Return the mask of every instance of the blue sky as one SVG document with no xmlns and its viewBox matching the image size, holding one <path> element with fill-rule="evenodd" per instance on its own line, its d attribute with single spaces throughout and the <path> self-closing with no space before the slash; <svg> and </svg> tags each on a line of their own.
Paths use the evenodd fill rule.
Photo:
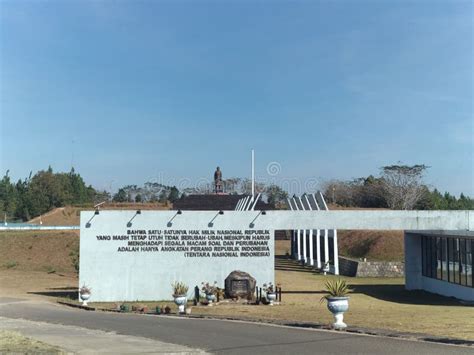
<svg viewBox="0 0 474 355">
<path fill-rule="evenodd" d="M 95 187 L 115 190 L 123 184 L 140 184 L 151 180 L 183 186 L 211 176 L 216 166 L 221 166 L 224 176 L 250 176 L 250 148 L 256 148 L 257 178 L 276 182 L 297 181 L 301 190 L 317 188 L 317 183 L 333 178 L 346 179 L 378 173 L 381 166 L 401 162 L 408 164 L 422 163 L 430 166 L 425 182 L 456 194 L 464 192 L 474 196 L 473 59 L 473 6 L 471 1 L 223 1 L 4 1 L 0 2 L 0 55 L 1 81 L 0 167 L 2 175 L 8 168 L 15 179 L 51 165 L 54 170 L 69 171 L 71 164 Z M 276 161 L 280 168 L 278 175 L 268 176 L 267 165 Z"/>
</svg>

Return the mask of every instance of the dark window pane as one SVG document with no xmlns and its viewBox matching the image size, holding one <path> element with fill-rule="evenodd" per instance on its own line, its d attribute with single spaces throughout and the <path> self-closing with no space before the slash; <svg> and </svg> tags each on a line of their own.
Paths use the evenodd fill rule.
<svg viewBox="0 0 474 355">
<path fill-rule="evenodd" d="M 431 239 L 433 238 L 427 237 L 426 241 L 427 243 L 426 262 L 426 276 L 428 277 L 432 277 L 432 271 L 431 267 L 432 263 L 431 258 Z"/>
<path fill-rule="evenodd" d="M 468 276 L 468 280 L 467 285 L 473 287 L 474 285 L 473 269 L 474 249 L 474 241 L 468 241 L 467 247 L 468 251 L 468 262 L 467 260 L 468 267 L 467 272 Z"/>
<path fill-rule="evenodd" d="M 438 237 L 434 239 L 435 243 L 435 254 L 434 254 L 436 257 L 436 279 L 441 280 L 442 278 L 442 270 L 441 245 L 441 239 Z"/>
<path fill-rule="evenodd" d="M 425 242 L 424 244 L 425 237 L 423 236 L 422 235 L 420 239 L 421 245 L 421 258 L 422 274 L 424 277 L 425 273 Z"/>
<path fill-rule="evenodd" d="M 467 279 L 466 266 L 467 268 L 466 261 L 466 239 L 460 239 L 460 279 L 460 283 L 465 286 L 467 285 Z"/>
<path fill-rule="evenodd" d="M 431 239 L 431 266 L 430 264 L 431 270 L 431 277 L 433 278 L 437 278 L 437 257 L 436 238 L 434 237 L 429 239 Z"/>
<path fill-rule="evenodd" d="M 448 281 L 448 273 L 447 264 L 448 266 L 447 259 L 447 238 L 441 238 L 442 248 L 441 247 L 442 251 L 442 279 L 446 281 Z"/>
<path fill-rule="evenodd" d="M 448 244 L 449 270 L 449 281 L 453 283 L 455 282 L 455 242 L 454 238 L 448 238 Z"/>
<path fill-rule="evenodd" d="M 454 268 L 454 282 L 458 284 L 460 283 L 460 277 L 459 258 L 459 238 L 454 238 L 454 258 L 453 262 Z"/>
</svg>

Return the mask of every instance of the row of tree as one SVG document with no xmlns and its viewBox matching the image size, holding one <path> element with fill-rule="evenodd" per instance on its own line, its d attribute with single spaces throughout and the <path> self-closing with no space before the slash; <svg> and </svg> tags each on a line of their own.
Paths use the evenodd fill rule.
<svg viewBox="0 0 474 355">
<path fill-rule="evenodd" d="M 177 187 L 148 182 L 142 186 L 130 185 L 121 188 L 112 196 L 104 191 L 97 191 L 91 185 L 87 186 L 81 176 L 72 169 L 69 173 L 55 173 L 50 166 L 49 168 L 12 183 L 8 170 L 0 182 L 0 212 L 5 212 L 9 219 L 27 220 L 45 213 L 54 208 L 69 205 L 85 205 L 104 201 L 125 202 L 173 202 L 191 193 L 203 194 L 212 192 L 212 184 L 197 188 L 187 188 L 180 192 Z M 443 194 L 436 189 L 431 190 L 423 182 L 423 175 L 427 167 L 423 165 L 392 165 L 381 168 L 381 173 L 379 177 L 370 176 L 349 181 L 333 180 L 325 184 L 323 192 L 327 200 L 342 206 L 374 208 L 439 210 L 460 209 L 474 209 L 474 200 L 462 194 L 457 198 L 447 192 Z M 289 194 L 281 188 L 274 184 L 266 186 L 262 183 L 256 183 L 256 190 L 268 203 L 277 208 L 284 208 Z M 228 194 L 249 194 L 251 190 L 251 183 L 249 179 L 232 178 L 224 181 Z"/>
<path fill-rule="evenodd" d="M 8 219 L 14 219 L 27 220 L 45 213 L 54 208 L 74 204 L 84 204 L 93 203 L 99 200 L 108 198 L 108 194 L 104 192 L 98 192 L 91 185 L 87 186 L 80 175 L 76 173 L 73 168 L 69 173 L 54 173 L 50 166 L 47 170 L 39 171 L 34 175 L 30 174 L 28 178 L 18 180 L 16 183 L 12 182 L 8 170 L 0 182 L 0 211 L 5 213 Z"/>
<path fill-rule="evenodd" d="M 352 207 L 375 208 L 386 208 L 402 210 L 420 209 L 421 210 L 454 210 L 458 209 L 469 210 L 474 209 L 474 199 L 468 197 L 461 193 L 459 199 L 445 191 L 444 195 L 436 189 L 431 190 L 428 186 L 423 183 L 423 175 L 428 167 L 424 165 L 415 165 L 411 166 L 403 165 L 393 165 L 381 167 L 381 173 L 379 177 L 370 176 L 347 181 L 333 180 L 325 184 L 324 194 L 329 201 L 342 206 Z"/>
<path fill-rule="evenodd" d="M 179 198 L 185 196 L 185 194 L 180 192 L 175 186 L 167 186 L 162 184 L 146 182 L 142 188 L 136 185 L 128 185 L 121 188 L 113 195 L 112 201 L 117 202 L 151 202 L 153 203 L 158 202 L 162 203 L 173 202 Z"/>
</svg>

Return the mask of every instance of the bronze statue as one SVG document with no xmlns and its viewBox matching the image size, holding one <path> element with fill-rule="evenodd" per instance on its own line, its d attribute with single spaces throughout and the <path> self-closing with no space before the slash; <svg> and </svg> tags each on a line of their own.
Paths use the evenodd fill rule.
<svg viewBox="0 0 474 355">
<path fill-rule="evenodd" d="M 222 177 L 222 173 L 219 167 L 217 167 L 215 173 L 214 172 L 214 177 L 215 193 L 222 193 L 223 191 Z"/>
</svg>

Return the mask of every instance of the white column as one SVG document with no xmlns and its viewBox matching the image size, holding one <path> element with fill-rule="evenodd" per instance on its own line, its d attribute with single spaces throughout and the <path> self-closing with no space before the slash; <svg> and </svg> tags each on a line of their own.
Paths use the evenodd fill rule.
<svg viewBox="0 0 474 355">
<path fill-rule="evenodd" d="M 303 261 L 306 265 L 307 261 L 307 249 L 306 234 L 306 230 L 303 230 L 302 236 L 303 240 Z"/>
<path fill-rule="evenodd" d="M 313 248 L 313 230 L 309 230 L 309 263 L 312 267 L 314 265 Z M 309 210 L 313 210 L 310 203 L 307 195 L 305 195 L 305 197 L 308 207 Z"/>
<path fill-rule="evenodd" d="M 297 234 L 298 254 L 298 259 L 296 260 L 300 261 L 301 259 L 301 243 L 300 234 L 300 230 L 297 230 Z"/>
<path fill-rule="evenodd" d="M 328 233 L 328 229 L 325 229 L 324 232 L 324 261 L 326 264 L 329 260 L 329 248 Z"/>
<path fill-rule="evenodd" d="M 318 230 L 316 230 L 316 254 L 317 268 L 321 268 L 321 253 L 320 236 L 321 232 L 318 228 Z"/>
<path fill-rule="evenodd" d="M 333 230 L 333 241 L 334 259 L 334 273 L 335 275 L 339 275 L 339 271 L 338 254 L 338 249 L 337 234 L 337 230 Z"/>
</svg>

